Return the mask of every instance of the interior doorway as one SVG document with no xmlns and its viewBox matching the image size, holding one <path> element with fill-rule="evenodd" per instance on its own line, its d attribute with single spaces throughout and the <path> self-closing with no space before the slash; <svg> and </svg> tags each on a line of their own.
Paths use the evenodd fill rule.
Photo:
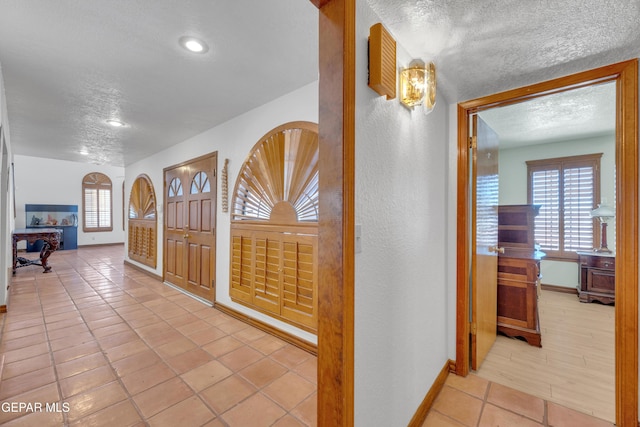
<svg viewBox="0 0 640 427">
<path fill-rule="evenodd" d="M 613 303 L 613 296 L 604 298 L 598 283 L 588 279 L 588 268 L 580 269 L 579 253 L 602 264 L 615 259 L 615 253 L 594 252 L 600 245 L 600 223 L 589 213 L 603 202 L 607 207 L 615 201 L 615 111 L 616 82 L 605 82 L 536 98 L 515 104 L 483 110 L 477 114 L 499 135 L 499 167 L 498 204 L 501 218 L 498 245 L 505 252 L 498 255 L 498 329 L 499 335 L 480 367 L 472 368 L 480 377 L 611 422 L 615 421 L 615 373 L 614 306 L 586 302 L 593 295 L 606 304 Z M 613 271 L 600 264 L 592 271 L 614 279 Z M 615 248 L 615 221 L 609 220 L 610 247 Z M 582 280 L 585 292 L 579 295 Z"/>
<path fill-rule="evenodd" d="M 616 106 L 617 115 L 616 132 L 616 210 L 618 237 L 616 241 L 616 252 L 618 256 L 616 267 L 616 356 L 616 421 L 618 425 L 636 425 L 638 409 L 638 288 L 637 284 L 638 236 L 638 150 L 637 131 L 638 109 L 637 102 L 638 82 L 637 59 L 616 64 L 458 104 L 458 163 L 457 282 L 457 328 L 456 373 L 465 376 L 469 370 L 470 328 L 469 315 L 471 302 L 468 279 L 472 273 L 472 265 L 470 261 L 471 230 L 474 225 L 472 217 L 468 214 L 470 210 L 469 165 L 469 120 L 472 115 L 489 108 L 516 103 L 550 94 L 609 81 L 615 82 L 617 87 Z"/>
<path fill-rule="evenodd" d="M 217 185 L 216 183 L 217 153 L 216 152 L 164 169 L 164 281 L 176 286 L 206 303 L 213 304 L 215 300 L 216 218 Z"/>
</svg>

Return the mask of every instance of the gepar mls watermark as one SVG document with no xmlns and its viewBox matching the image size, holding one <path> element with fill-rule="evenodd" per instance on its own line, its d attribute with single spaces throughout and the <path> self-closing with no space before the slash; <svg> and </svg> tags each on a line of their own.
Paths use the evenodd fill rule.
<svg viewBox="0 0 640 427">
<path fill-rule="evenodd" d="M 0 405 L 0 411 L 4 413 L 22 413 L 45 412 L 68 413 L 70 410 L 70 406 L 68 402 L 2 402 Z"/>
</svg>

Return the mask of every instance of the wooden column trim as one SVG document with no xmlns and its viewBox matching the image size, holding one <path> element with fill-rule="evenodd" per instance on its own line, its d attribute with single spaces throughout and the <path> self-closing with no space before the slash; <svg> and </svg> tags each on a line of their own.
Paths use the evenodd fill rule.
<svg viewBox="0 0 640 427">
<path fill-rule="evenodd" d="M 311 0 L 320 7 L 319 22 L 319 75 L 319 250 L 318 389 L 317 422 L 319 426 L 350 426 L 354 423 L 354 220 L 355 158 L 355 0 Z"/>
<path fill-rule="evenodd" d="M 457 212 L 457 255 L 456 278 L 457 303 L 456 324 L 456 374 L 460 376 L 467 376 L 470 363 L 469 356 L 470 352 L 469 327 L 470 319 L 469 315 L 470 281 L 470 258 L 469 254 L 471 246 L 469 228 L 471 219 L 469 216 L 470 202 L 469 198 L 470 184 L 469 176 L 470 172 L 469 165 L 469 125 L 467 109 L 460 104 L 457 109 L 458 131 L 458 155 Z"/>
<path fill-rule="evenodd" d="M 617 81 L 616 165 L 618 175 L 616 181 L 616 219 L 618 234 L 616 241 L 616 308 L 615 314 L 616 334 L 615 340 L 616 348 L 616 424 L 620 426 L 635 425 L 638 421 L 638 221 L 638 60 L 623 62 Z"/>
</svg>

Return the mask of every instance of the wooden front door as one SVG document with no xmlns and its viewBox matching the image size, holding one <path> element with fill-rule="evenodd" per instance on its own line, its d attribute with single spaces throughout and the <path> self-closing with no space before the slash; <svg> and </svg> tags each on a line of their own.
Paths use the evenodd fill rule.
<svg viewBox="0 0 640 427">
<path fill-rule="evenodd" d="M 481 119 L 475 114 L 472 123 L 472 134 L 476 144 L 472 144 L 472 204 L 474 223 L 472 230 L 472 251 L 471 255 L 472 269 L 472 302 L 471 361 L 472 369 L 477 370 L 496 340 L 497 320 L 497 266 L 498 222 L 498 198 L 499 194 L 498 179 L 498 135 Z"/>
<path fill-rule="evenodd" d="M 213 303 L 215 299 L 214 285 L 215 273 L 215 265 L 216 181 L 217 152 L 184 163 L 164 169 L 165 194 L 164 263 L 164 280 L 177 286 L 194 295 Z"/>
</svg>

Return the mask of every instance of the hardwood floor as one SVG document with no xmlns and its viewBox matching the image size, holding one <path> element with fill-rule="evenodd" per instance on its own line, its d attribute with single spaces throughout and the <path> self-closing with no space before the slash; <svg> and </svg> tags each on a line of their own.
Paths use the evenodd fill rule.
<svg viewBox="0 0 640 427">
<path fill-rule="evenodd" d="M 542 290 L 539 300 L 539 312 L 542 337 L 542 348 L 533 347 L 520 340 L 499 336 L 485 361 L 476 374 L 485 379 L 537 396 L 541 398 L 611 422 L 615 422 L 615 337 L 614 328 L 615 307 L 593 303 L 579 303 L 577 295 Z"/>
</svg>

